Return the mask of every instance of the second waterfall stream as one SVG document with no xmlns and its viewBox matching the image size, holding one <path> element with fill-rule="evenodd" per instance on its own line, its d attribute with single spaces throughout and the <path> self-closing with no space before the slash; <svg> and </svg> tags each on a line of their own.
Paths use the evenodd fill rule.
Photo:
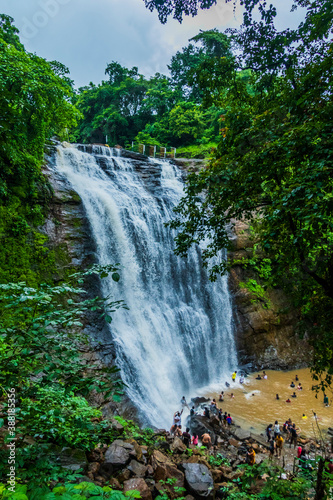
<svg viewBox="0 0 333 500">
<path fill-rule="evenodd" d="M 217 390 L 222 389 L 237 361 L 236 351 L 232 325 L 232 311 L 226 277 L 220 278 L 214 283 L 210 283 L 201 263 L 201 252 L 199 247 L 192 249 L 186 259 L 174 256 L 174 232 L 164 224 L 174 217 L 173 209 L 182 197 L 184 184 L 181 171 L 167 160 L 148 160 L 144 162 L 119 157 L 114 149 L 94 145 L 88 154 L 84 146 L 58 147 L 55 167 L 60 174 L 66 177 L 82 200 L 96 247 L 96 260 L 100 265 L 120 263 L 121 281 L 116 285 L 110 278 L 102 279 L 102 290 L 105 296 L 111 293 L 116 300 L 123 299 L 130 310 L 121 309 L 114 313 L 110 329 L 110 337 L 116 345 L 117 363 L 123 380 L 127 385 L 127 394 L 148 424 L 158 427 L 171 428 L 173 412 L 180 409 L 180 399 L 184 395 L 189 399 L 203 393 L 202 389 L 215 386 Z"/>
</svg>

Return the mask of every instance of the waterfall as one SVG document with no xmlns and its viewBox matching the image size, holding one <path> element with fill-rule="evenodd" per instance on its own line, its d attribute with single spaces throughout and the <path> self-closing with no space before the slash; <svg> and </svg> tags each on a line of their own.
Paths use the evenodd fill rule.
<svg viewBox="0 0 333 500">
<path fill-rule="evenodd" d="M 204 388 L 214 386 L 218 391 L 237 364 L 237 358 L 232 326 L 232 312 L 226 277 L 219 278 L 216 282 L 210 283 L 202 267 L 200 247 L 192 248 L 186 260 L 174 255 L 174 232 L 163 225 L 174 216 L 173 211 L 183 194 L 183 178 L 180 169 L 166 160 L 150 160 L 145 162 L 119 157 L 119 151 L 97 145 L 88 150 L 85 146 L 59 147 L 56 162 L 56 170 L 65 176 L 82 199 L 96 246 L 96 258 L 99 264 L 121 263 L 121 281 L 116 285 L 110 278 L 102 279 L 103 293 L 125 301 L 130 310 L 117 310 L 110 326 L 110 334 L 116 346 L 117 360 L 123 381 L 128 385 L 127 393 L 147 422 L 158 427 L 170 428 L 172 421 L 172 415 L 180 406 L 180 399 L 184 395 L 188 398 L 202 394 Z"/>
</svg>

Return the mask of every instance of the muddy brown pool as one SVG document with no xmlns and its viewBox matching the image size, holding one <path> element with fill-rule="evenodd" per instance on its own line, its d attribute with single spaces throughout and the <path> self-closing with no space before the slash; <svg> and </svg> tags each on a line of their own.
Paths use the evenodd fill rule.
<svg viewBox="0 0 333 500">
<path fill-rule="evenodd" d="M 285 372 L 281 371 L 266 370 L 267 380 L 256 380 L 258 373 L 253 374 L 245 378 L 245 383 L 241 385 L 237 376 L 236 384 L 231 382 L 231 373 L 229 378 L 230 388 L 221 387 L 225 394 L 224 403 L 218 402 L 219 393 L 209 392 L 205 397 L 215 398 L 218 403 L 218 407 L 231 414 L 237 424 L 256 433 L 263 433 L 268 424 L 278 421 L 281 426 L 289 417 L 301 429 L 301 433 L 308 436 L 317 437 L 319 433 L 313 413 L 317 413 L 319 429 L 326 435 L 328 427 L 333 427 L 333 392 L 327 391 L 330 406 L 326 407 L 323 402 L 323 394 L 321 390 L 318 395 L 311 389 L 315 383 L 312 379 L 309 368 Z M 304 390 L 297 390 L 296 373 Z M 293 390 L 290 385 L 293 380 L 296 386 Z M 229 398 L 230 393 L 234 393 L 234 399 Z M 296 398 L 290 397 L 295 390 Z M 276 394 L 279 394 L 280 400 L 276 400 Z M 285 403 L 289 397 L 292 403 Z M 303 414 L 308 418 L 302 418 Z"/>
</svg>

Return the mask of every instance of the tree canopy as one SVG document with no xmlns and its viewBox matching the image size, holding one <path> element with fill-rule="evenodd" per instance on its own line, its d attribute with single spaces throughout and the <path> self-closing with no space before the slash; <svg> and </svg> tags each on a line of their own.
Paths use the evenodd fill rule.
<svg viewBox="0 0 333 500">
<path fill-rule="evenodd" d="M 216 4 L 216 0 L 144 0 L 147 8 L 152 11 L 156 8 L 160 20 L 164 25 L 171 14 L 174 18 L 181 22 L 183 18 L 183 15 L 190 15 L 194 16 L 198 14 L 198 9 L 207 9 Z M 229 0 L 225 0 L 228 2 Z"/>
<path fill-rule="evenodd" d="M 105 142 L 106 135 L 111 144 L 129 145 L 134 140 L 154 145 L 179 147 L 217 145 L 219 133 L 221 110 L 214 103 L 206 110 L 202 108 L 202 99 L 203 93 L 194 76 L 201 71 L 204 64 L 209 65 L 209 61 L 215 61 L 225 53 L 227 36 L 214 30 L 212 30 L 193 38 L 190 44 L 174 55 L 169 66 L 171 77 L 157 73 L 149 79 L 138 73 L 138 67 L 128 69 L 114 61 L 107 65 L 105 72 L 109 79 L 96 86 L 92 84 L 79 90 L 76 99 L 76 105 L 81 112 L 83 117 L 74 133 L 75 140 L 85 142 Z"/>
<path fill-rule="evenodd" d="M 238 49 L 234 56 L 229 53 L 209 65 L 209 72 L 198 71 L 196 78 L 207 102 L 216 102 L 225 109 L 223 120 L 223 135 L 213 160 L 207 168 L 189 177 L 185 196 L 177 209 L 178 218 L 171 224 L 181 230 L 177 238 L 178 254 L 185 254 L 191 245 L 205 240 L 207 245 L 204 255 L 205 265 L 211 268 L 211 276 L 226 272 L 231 264 L 222 258 L 218 264 L 211 264 L 211 258 L 218 256 L 223 248 L 231 248 L 230 227 L 236 219 L 246 220 L 250 226 L 256 243 L 253 261 L 268 287 L 282 286 L 291 298 L 299 314 L 299 329 L 308 335 L 315 348 L 313 366 L 316 373 L 326 372 L 326 382 L 330 383 L 333 372 L 332 342 L 333 338 L 333 268 L 332 131 L 332 86 L 333 48 L 331 39 L 333 20 L 332 3 L 323 0 L 315 3 L 295 2 L 307 8 L 305 19 L 297 29 L 279 32 L 274 25 L 275 8 L 260 6 L 261 19 L 257 21 L 251 16 L 251 9 L 245 13 L 243 26 L 237 31 L 228 31 L 230 45 Z M 269 266 L 268 276 L 263 268 Z M 222 85 L 228 79 L 229 86 Z"/>
<path fill-rule="evenodd" d="M 0 91 L 1 95 L 0 106 L 0 235 L 1 241 L 0 264 L 0 280 L 22 279 L 34 284 L 37 274 L 32 269 L 46 270 L 50 268 L 50 260 L 47 250 L 44 246 L 46 238 L 33 228 L 43 222 L 43 213 L 48 192 L 44 178 L 40 172 L 44 159 L 44 149 L 46 141 L 56 133 L 60 137 L 66 137 L 65 129 L 76 125 L 76 119 L 81 115 L 71 103 L 73 92 L 72 83 L 68 76 L 68 68 L 57 62 L 49 62 L 39 56 L 27 52 L 19 40 L 18 31 L 13 25 L 13 18 L 0 14 Z"/>
</svg>

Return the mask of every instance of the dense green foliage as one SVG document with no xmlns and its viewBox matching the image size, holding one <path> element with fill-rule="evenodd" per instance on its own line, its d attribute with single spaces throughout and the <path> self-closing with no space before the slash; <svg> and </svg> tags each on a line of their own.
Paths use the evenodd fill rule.
<svg viewBox="0 0 333 500">
<path fill-rule="evenodd" d="M 299 313 L 300 329 L 308 334 L 315 348 L 313 367 L 318 375 L 327 369 L 326 382 L 330 383 L 333 372 L 332 344 L 333 336 L 333 275 L 332 120 L 332 43 L 331 39 L 333 15 L 331 2 L 322 1 L 314 3 L 295 2 L 308 8 L 306 18 L 297 30 L 277 31 L 274 25 L 275 7 L 260 5 L 261 21 L 255 21 L 250 10 L 246 13 L 242 28 L 229 34 L 230 43 L 236 45 L 241 53 L 237 58 L 227 54 L 214 68 L 211 64 L 210 79 L 198 74 L 200 86 L 206 102 L 216 101 L 225 108 L 223 135 L 214 158 L 208 168 L 189 177 L 186 194 L 177 210 L 180 217 L 171 225 L 182 229 L 177 239 L 178 253 L 185 254 L 191 245 L 205 239 L 209 242 L 204 253 L 205 265 L 209 267 L 211 257 L 218 255 L 221 249 L 232 247 L 229 237 L 229 226 L 236 219 L 246 220 L 251 227 L 256 244 L 251 264 L 255 264 L 257 270 L 263 269 L 262 278 L 267 286 L 282 286 L 291 297 Z M 211 275 L 227 271 L 229 264 L 221 258 L 220 263 L 211 267 Z M 240 71 L 251 69 L 247 79 L 239 78 Z M 227 88 L 223 84 L 226 80 L 234 83 Z"/>
<path fill-rule="evenodd" d="M 52 488 L 52 492 L 48 487 L 35 487 L 32 491 L 26 486 L 17 486 L 15 494 L 11 493 L 5 486 L 0 484 L 0 499 L 3 500 L 7 499 L 18 500 L 84 500 L 88 498 L 92 498 L 96 500 L 108 499 L 109 500 L 127 500 L 130 498 L 141 498 L 139 492 L 134 490 L 127 492 L 124 495 L 121 491 L 113 490 L 109 486 L 101 487 L 89 482 L 83 482 L 79 484 L 67 483 Z"/>
<path fill-rule="evenodd" d="M 42 284 L 37 288 L 28 287 L 25 283 L 0 284 L 0 347 L 2 367 L 0 378 L 1 387 L 7 388 L 15 387 L 21 398 L 34 396 L 39 388 L 53 388 L 56 383 L 64 388 L 67 393 L 74 391 L 84 395 L 94 388 L 109 392 L 112 385 L 111 380 L 106 381 L 104 376 L 114 372 L 114 368 L 110 369 L 90 365 L 88 372 L 80 357 L 79 344 L 87 343 L 87 339 L 81 334 L 83 314 L 88 311 L 100 311 L 107 320 L 111 321 L 110 313 L 121 307 L 125 307 L 122 301 L 111 301 L 109 297 L 105 299 L 97 298 L 84 300 L 85 291 L 77 285 L 66 284 L 55 286 Z M 115 267 L 100 268 L 96 266 L 90 271 L 82 274 L 84 276 L 94 273 L 104 276 L 111 272 L 115 282 L 120 278 Z M 74 275 L 73 279 L 77 280 L 82 275 Z"/>
<path fill-rule="evenodd" d="M 67 77 L 68 69 L 56 62 L 50 62 L 26 51 L 19 41 L 17 29 L 12 25 L 12 18 L 0 14 L 0 200 L 0 237 L 1 241 L 0 260 L 0 281 L 24 280 L 33 285 L 39 282 L 42 276 L 50 280 L 55 258 L 45 247 L 46 238 L 34 229 L 43 222 L 45 211 L 50 194 L 41 171 L 46 140 L 55 134 L 62 135 L 66 129 L 74 126 L 79 113 L 69 101 L 73 94 L 72 83 Z"/>
<path fill-rule="evenodd" d="M 115 62 L 108 65 L 106 71 L 109 79 L 96 86 L 92 82 L 89 86 L 79 89 L 75 104 L 84 116 L 73 136 L 76 141 L 104 143 L 107 136 L 109 144 L 119 144 L 129 147 L 132 140 L 150 145 L 182 147 L 182 154 L 189 156 L 209 156 L 211 149 L 217 145 L 220 131 L 222 108 L 214 103 L 205 110 L 202 106 L 202 92 L 195 77 L 208 68 L 210 60 L 214 62 L 230 53 L 227 36 L 213 30 L 193 38 L 195 45 L 191 43 L 173 56 L 169 66 L 171 77 L 167 77 L 158 73 L 149 79 L 139 74 L 137 68 L 128 69 Z"/>
</svg>

